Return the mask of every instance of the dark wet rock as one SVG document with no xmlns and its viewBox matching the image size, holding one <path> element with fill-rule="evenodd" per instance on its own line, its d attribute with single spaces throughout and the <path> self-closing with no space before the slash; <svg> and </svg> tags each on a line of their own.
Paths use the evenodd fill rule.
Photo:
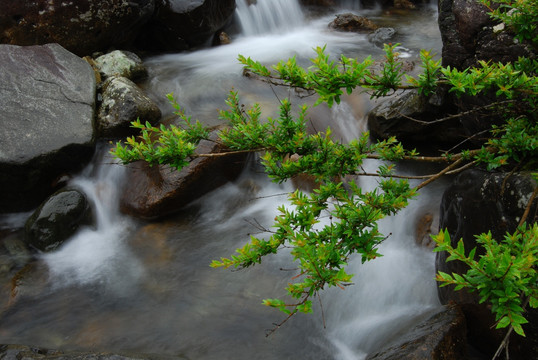
<svg viewBox="0 0 538 360">
<path fill-rule="evenodd" d="M 216 33 L 230 23 L 235 10 L 235 0 L 156 0 L 156 9 L 154 17 L 144 28 L 137 42 L 140 48 L 156 51 L 175 51 L 184 50 L 201 45 L 211 41 Z"/>
<path fill-rule="evenodd" d="M 529 48 L 514 41 L 514 37 L 505 31 L 498 33 L 494 32 L 493 28 L 497 23 L 489 17 L 487 8 L 479 2 L 472 0 L 439 0 L 439 23 L 443 44 L 442 57 L 443 65 L 463 69 L 477 64 L 478 60 L 488 60 L 505 62 L 517 60 L 518 56 L 531 56 L 532 52 Z"/>
<path fill-rule="evenodd" d="M 532 193 L 537 185 L 529 174 L 492 173 L 476 169 L 465 171 L 457 177 L 444 193 L 441 206 L 440 228 L 448 230 L 454 247 L 460 239 L 463 239 L 465 249 L 469 251 L 477 246 L 475 235 L 490 231 L 495 239 L 499 241 L 506 233 L 515 231 Z M 490 358 L 505 334 L 505 330 L 493 330 L 495 320 L 487 304 L 479 304 L 478 294 L 465 291 L 454 291 L 452 286 L 438 288 L 440 301 L 445 304 L 452 301 L 461 305 L 468 323 L 469 342 Z M 536 354 L 537 344 L 536 328 L 538 323 L 537 312 L 534 308 L 528 316 L 532 317 L 531 324 L 523 326 L 524 330 L 528 331 L 526 339 L 519 337 L 511 339 L 511 359 L 529 359 L 523 354 Z M 448 273 L 463 273 L 468 270 L 463 263 L 456 261 L 446 262 L 447 253 L 437 253 L 436 270 Z M 537 222 L 538 200 L 535 200 L 528 222 Z M 481 253 L 480 247 L 477 251 L 477 256 Z"/>
<path fill-rule="evenodd" d="M 368 356 L 366 360 L 460 360 L 465 358 L 466 341 L 465 336 L 465 319 L 461 310 L 456 306 L 445 306 L 440 310 L 412 329 L 411 329 L 378 353 Z"/>
<path fill-rule="evenodd" d="M 123 50 L 116 50 L 100 56 L 95 59 L 95 65 L 99 70 L 102 78 L 105 79 L 114 76 L 124 77 L 135 82 L 145 79 L 148 75 L 147 69 L 140 58 L 134 53 Z"/>
<path fill-rule="evenodd" d="M 42 251 L 50 251 L 55 249 L 71 236 L 79 229 L 81 225 L 87 225 L 92 223 L 92 214 L 90 205 L 85 195 L 81 192 L 75 189 L 61 190 L 51 196 L 35 211 L 25 224 L 25 241 L 32 247 Z"/>
<path fill-rule="evenodd" d="M 154 355 L 132 354 L 122 354 L 100 353 L 96 352 L 92 353 L 88 352 L 74 352 L 76 351 L 67 352 L 23 345 L 8 344 L 10 345 L 0 345 L 0 359 L 7 360 L 61 360 L 173 360 L 171 359 L 180 360 L 185 358 L 181 356 Z"/>
<path fill-rule="evenodd" d="M 161 117 L 161 112 L 157 104 L 144 94 L 144 93 L 135 83 L 128 79 L 123 77 L 114 77 L 107 80 L 102 87 L 102 102 L 98 112 L 97 126 L 100 137 L 111 138 L 118 138 L 130 135 L 136 130 L 131 127 L 131 122 L 139 119 L 143 124 L 147 121 L 155 125 Z"/>
<path fill-rule="evenodd" d="M 381 139 L 387 139 L 395 135 L 400 141 L 410 143 L 426 143 L 430 144 L 437 143 L 452 143 L 461 141 L 465 136 L 457 119 L 440 122 L 434 122 L 439 116 L 445 112 L 445 106 L 434 94 L 430 98 L 420 95 L 416 90 L 407 91 L 384 101 L 373 109 L 368 116 L 368 123 L 369 129 L 373 137 Z"/>
<path fill-rule="evenodd" d="M 393 38 L 397 31 L 393 28 L 382 27 L 377 29 L 372 33 L 368 35 L 368 40 L 372 43 L 378 46 L 383 46 L 383 44 L 387 43 Z"/>
<path fill-rule="evenodd" d="M 56 180 L 65 174 L 78 171 L 90 160 L 94 150 L 95 76 L 88 63 L 56 44 L 40 46 L 23 47 L 8 45 L 0 45 L 0 134 L 0 212 L 15 212 L 29 210 L 36 206 L 56 189 Z"/>
<path fill-rule="evenodd" d="M 245 159 L 245 155 L 234 155 L 230 156 L 210 157 L 197 157 L 186 167 L 179 171 L 167 166 L 158 165 L 150 167 L 146 162 L 137 162 L 129 165 L 127 176 L 130 180 L 123 189 L 120 204 L 121 209 L 124 213 L 143 218 L 156 218 L 176 212 L 195 199 L 237 177 L 243 168 Z M 211 134 L 211 141 L 202 139 L 195 154 L 209 154 L 222 151 L 223 147 L 214 141 L 217 137 L 216 131 Z"/>
<path fill-rule="evenodd" d="M 377 29 L 379 27 L 369 19 L 350 13 L 344 14 L 338 14 L 334 20 L 329 24 L 329 28 L 339 31 L 348 32 L 371 32 Z"/>
<path fill-rule="evenodd" d="M 19 45 L 37 45 L 49 43 L 57 43 L 72 52 L 80 56 L 89 55 L 96 51 L 105 51 L 111 47 L 125 47 L 133 41 L 141 26 L 149 20 L 154 11 L 155 5 L 155 0 L 93 0 L 59 1 L 37 0 L 33 1 L 3 0 L 0 4 L 0 43 Z"/>
</svg>

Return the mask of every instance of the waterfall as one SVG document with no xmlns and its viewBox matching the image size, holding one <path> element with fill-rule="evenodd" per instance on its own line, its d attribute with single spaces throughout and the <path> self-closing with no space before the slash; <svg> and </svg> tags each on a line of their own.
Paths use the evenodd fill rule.
<svg viewBox="0 0 538 360">
<path fill-rule="evenodd" d="M 236 16 L 241 27 L 243 35 L 247 36 L 251 36 L 270 33 L 285 33 L 304 24 L 304 16 L 300 7 L 298 0 L 256 0 L 251 5 L 249 0 L 236 0 Z"/>
<path fill-rule="evenodd" d="M 95 227 L 82 229 L 70 239 L 57 251 L 41 255 L 47 265 L 56 287 L 61 287 L 76 284 L 86 284 L 99 283 L 104 285 L 123 281 L 115 281 L 128 275 L 126 279 L 139 276 L 140 272 L 136 264 L 136 259 L 130 259 L 129 251 L 122 242 L 129 233 L 130 220 L 119 213 L 119 185 L 123 180 L 125 169 L 107 153 L 107 148 L 99 149 L 94 160 L 82 174 L 72 180 L 70 185 L 83 191 L 92 204 L 95 220 Z"/>
</svg>

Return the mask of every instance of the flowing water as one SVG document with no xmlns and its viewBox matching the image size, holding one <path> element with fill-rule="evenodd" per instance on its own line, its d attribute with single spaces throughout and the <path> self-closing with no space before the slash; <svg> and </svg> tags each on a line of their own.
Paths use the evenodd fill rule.
<svg viewBox="0 0 538 360">
<path fill-rule="evenodd" d="M 286 254 L 266 258 L 261 265 L 241 271 L 214 270 L 208 266 L 211 260 L 229 255 L 263 227 L 270 227 L 278 206 L 286 202 L 285 193 L 293 188 L 291 184 L 275 185 L 256 171 L 246 170 L 239 179 L 210 193 L 176 215 L 156 222 L 144 223 L 121 215 L 118 210 L 118 194 L 123 182 L 123 167 L 111 160 L 103 147 L 90 167 L 70 184 L 85 191 L 93 203 L 97 218 L 97 227 L 83 229 L 55 252 L 40 256 L 34 267 L 38 270 L 20 283 L 9 305 L 0 313 L 0 343 L 21 343 L 52 348 L 103 351 L 117 351 L 167 355 L 187 359 L 360 359 L 379 348 L 438 304 L 433 276 L 433 256 L 431 250 L 415 245 L 414 219 L 427 213 L 436 214 L 441 186 L 429 188 L 401 214 L 383 221 L 381 227 L 385 234 L 392 234 L 381 247 L 382 258 L 363 265 L 358 261 L 350 262 L 350 271 L 356 273 L 355 284 L 343 290 L 330 288 L 322 297 L 324 318 L 316 302 L 314 315 L 299 315 L 267 339 L 264 332 L 283 318 L 277 311 L 261 306 L 262 298 L 283 296 L 286 284 L 294 274 L 278 269 L 290 267 Z M 247 6 L 245 0 L 239 0 L 235 19 L 241 30 L 234 34 L 232 44 L 188 53 L 163 55 L 145 59 L 151 75 L 145 89 L 161 106 L 166 118 L 173 112 L 163 97 L 172 91 L 186 111 L 207 124 L 219 124 L 216 109 L 224 107 L 224 99 L 233 85 L 247 105 L 259 101 L 268 115 L 274 113 L 276 99 L 289 94 L 283 89 L 272 89 L 267 85 L 241 76 L 241 67 L 235 59 L 239 53 L 269 64 L 294 55 L 301 63 L 313 55 L 312 48 L 326 44 L 329 52 L 362 58 L 370 54 L 378 57 L 382 50 L 368 42 L 365 35 L 329 32 L 327 26 L 335 13 L 317 14 L 301 9 L 296 1 L 257 0 L 256 6 Z M 396 28 L 403 52 L 413 61 L 422 47 L 441 52 L 434 5 L 430 5 L 413 12 L 389 13 L 379 10 L 362 11 L 350 1 L 341 1 L 342 7 L 355 10 L 384 25 Z M 312 112 L 312 128 L 319 129 L 331 125 L 336 136 L 346 141 L 366 130 L 364 115 L 373 105 L 366 95 L 355 93 L 333 109 L 321 107 Z M 365 188 L 375 186 L 375 180 L 365 179 L 360 183 Z M 25 215 L 9 217 L 16 224 Z M 293 97 L 294 104 L 305 101 Z"/>
</svg>

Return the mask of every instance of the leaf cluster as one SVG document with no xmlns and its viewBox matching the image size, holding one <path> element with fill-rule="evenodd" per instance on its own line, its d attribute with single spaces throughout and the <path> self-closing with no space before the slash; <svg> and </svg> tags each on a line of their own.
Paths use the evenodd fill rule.
<svg viewBox="0 0 538 360">
<path fill-rule="evenodd" d="M 524 225 L 512 234 L 507 234 L 501 242 L 495 241 L 490 233 L 485 233 L 476 237 L 476 241 L 485 252 L 476 259 L 477 248 L 473 248 L 466 256 L 463 241 L 459 241 L 456 248 L 451 247 L 451 240 L 447 231 L 441 231 L 438 235 L 433 237 L 437 245 L 434 251 L 446 251 L 450 254 L 446 261 L 456 260 L 465 263 L 470 269 L 464 274 L 438 272 L 436 279 L 442 284 L 439 286 L 455 285 L 455 290 L 466 288 L 470 291 L 478 291 L 481 303 L 488 301 L 492 304 L 491 310 L 495 315 L 497 323 L 496 328 L 504 328 L 510 326 L 520 335 L 525 336 L 522 325 L 528 322 L 523 315 L 526 301 L 533 308 L 538 307 L 538 274 L 536 270 L 536 264 L 538 253 L 538 227 L 536 223 L 528 227 Z"/>
</svg>

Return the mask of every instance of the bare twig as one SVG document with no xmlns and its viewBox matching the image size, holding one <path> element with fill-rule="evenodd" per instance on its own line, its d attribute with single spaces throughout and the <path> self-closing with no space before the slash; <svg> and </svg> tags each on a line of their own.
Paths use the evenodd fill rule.
<svg viewBox="0 0 538 360">
<path fill-rule="evenodd" d="M 460 158 L 454 162 L 438 173 L 434 176 L 423 182 L 416 187 L 416 190 L 419 190 L 432 182 L 436 180 L 447 173 L 452 170 L 463 161 L 463 158 Z"/>
<path fill-rule="evenodd" d="M 526 220 L 530 212 L 534 200 L 538 194 L 538 185 L 534 190 L 528 202 L 524 212 L 521 219 L 519 223 L 519 227 L 520 225 L 521 227 Z"/>
</svg>

